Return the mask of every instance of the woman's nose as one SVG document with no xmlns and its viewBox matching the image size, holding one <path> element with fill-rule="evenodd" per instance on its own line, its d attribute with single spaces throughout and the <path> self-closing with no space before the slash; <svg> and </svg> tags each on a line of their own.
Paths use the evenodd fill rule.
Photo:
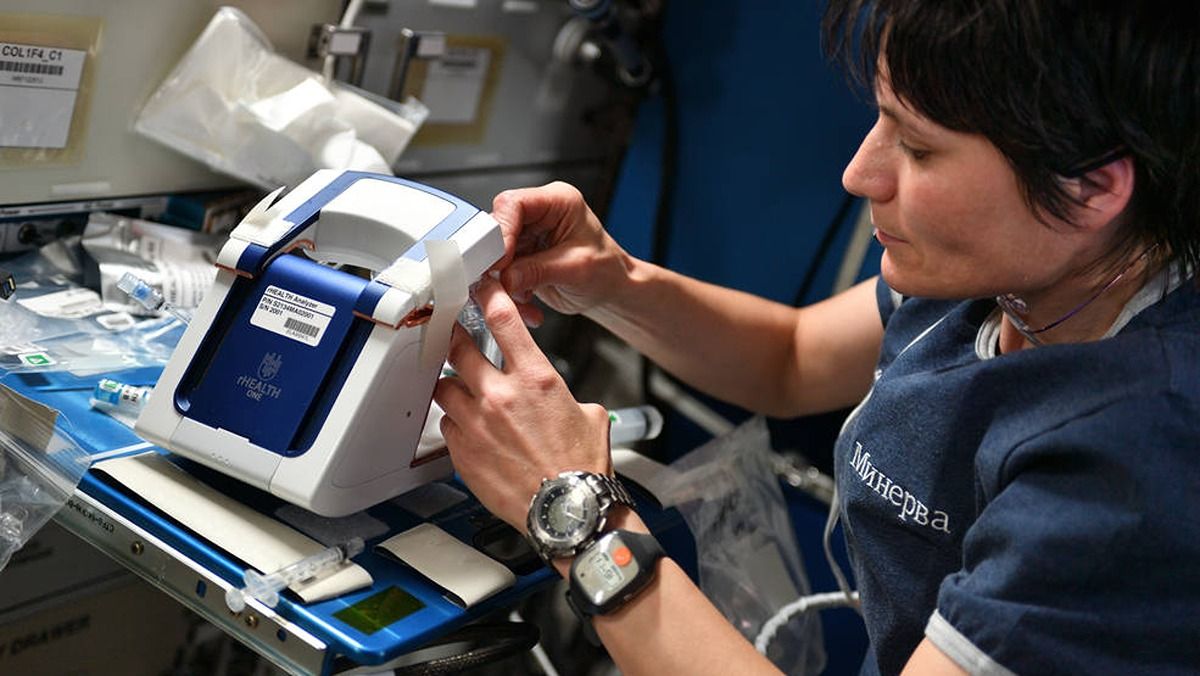
<svg viewBox="0 0 1200 676">
<path fill-rule="evenodd" d="M 866 198 L 874 202 L 884 202 L 891 198 L 895 189 L 895 170 L 893 166 L 894 154 L 880 132 L 880 123 L 877 122 L 864 138 L 858 150 L 845 169 L 842 180 L 844 188 L 854 195 Z"/>
</svg>

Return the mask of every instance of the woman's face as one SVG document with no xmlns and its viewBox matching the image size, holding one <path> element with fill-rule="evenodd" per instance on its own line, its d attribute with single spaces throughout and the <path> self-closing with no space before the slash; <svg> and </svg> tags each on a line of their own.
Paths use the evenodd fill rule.
<svg viewBox="0 0 1200 676">
<path fill-rule="evenodd" d="M 1048 217 L 1046 223 L 1039 220 L 1023 200 L 1014 171 L 999 150 L 982 135 L 951 131 L 918 115 L 894 96 L 883 72 L 877 82 L 878 119 L 844 172 L 843 184 L 849 192 L 868 199 L 876 237 L 885 249 L 880 270 L 887 284 L 902 294 L 938 298 L 979 298 L 1010 292 L 1030 294 L 1046 289 L 1078 268 L 1090 246 L 1079 229 Z"/>
</svg>

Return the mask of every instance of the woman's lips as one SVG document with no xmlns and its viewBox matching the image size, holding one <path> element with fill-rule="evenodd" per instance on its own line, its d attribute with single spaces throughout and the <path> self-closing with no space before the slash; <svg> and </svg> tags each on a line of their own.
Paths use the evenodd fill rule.
<svg viewBox="0 0 1200 676">
<path fill-rule="evenodd" d="M 875 237 L 880 244 L 884 245 L 905 243 L 906 241 L 890 234 L 877 226 L 876 225 L 874 232 Z"/>
</svg>

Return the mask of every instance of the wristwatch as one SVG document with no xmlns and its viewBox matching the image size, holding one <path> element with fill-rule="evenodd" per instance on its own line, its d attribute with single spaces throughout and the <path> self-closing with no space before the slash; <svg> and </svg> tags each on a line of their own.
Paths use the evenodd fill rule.
<svg viewBox="0 0 1200 676">
<path fill-rule="evenodd" d="M 569 471 L 550 479 L 544 479 L 539 489 L 532 499 L 527 518 L 527 530 L 532 544 L 544 560 L 575 556 L 602 532 L 610 509 L 617 503 L 634 508 L 634 503 L 627 489 L 614 477 L 582 471 Z"/>
<path fill-rule="evenodd" d="M 651 535 L 622 530 L 615 530 L 605 534 L 575 558 L 570 568 L 568 598 L 570 604 L 583 618 L 610 613 L 620 607 L 648 585 L 654 576 L 656 563 L 664 554 L 656 539 Z"/>
</svg>

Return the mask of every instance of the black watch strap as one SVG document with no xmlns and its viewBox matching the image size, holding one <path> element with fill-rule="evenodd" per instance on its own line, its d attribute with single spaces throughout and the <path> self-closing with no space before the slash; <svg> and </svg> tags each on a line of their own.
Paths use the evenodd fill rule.
<svg viewBox="0 0 1200 676">
<path fill-rule="evenodd" d="M 569 588 L 565 593 L 565 598 L 568 606 L 579 622 L 582 633 L 590 645 L 597 647 L 604 647 L 592 622 L 592 616 L 584 614 L 577 606 Z"/>
<path fill-rule="evenodd" d="M 573 610 L 583 619 L 614 612 L 645 588 L 655 578 L 657 561 L 664 556 L 662 548 L 652 535 L 623 530 L 613 530 L 598 539 L 572 561 L 569 579 L 568 599 Z M 588 586 L 580 581 L 583 574 L 602 575 L 607 572 L 623 577 L 615 588 L 606 588 L 595 597 L 589 596 Z M 601 550 L 608 554 L 598 568 L 590 569 L 591 557 L 600 555 Z M 594 590 L 598 587 L 593 584 L 590 588 Z"/>
</svg>

